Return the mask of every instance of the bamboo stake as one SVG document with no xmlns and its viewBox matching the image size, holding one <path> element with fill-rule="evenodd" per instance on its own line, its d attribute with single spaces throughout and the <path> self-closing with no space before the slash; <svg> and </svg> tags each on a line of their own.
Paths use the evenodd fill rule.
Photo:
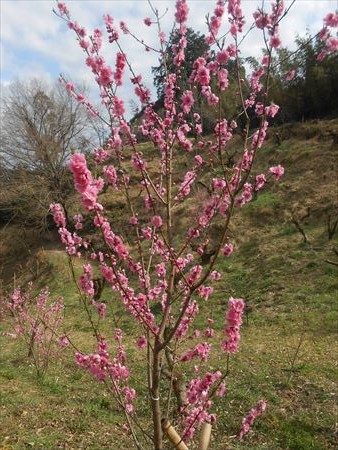
<svg viewBox="0 0 338 450">
<path fill-rule="evenodd" d="M 198 450 L 208 450 L 211 436 L 211 431 L 212 427 L 210 423 L 205 422 L 202 426 L 200 435 L 199 444 Z"/>
<path fill-rule="evenodd" d="M 168 419 L 163 419 L 162 424 L 163 431 L 164 431 L 171 443 L 175 445 L 175 449 L 178 450 L 189 450 L 188 448 L 174 428 Z"/>
</svg>

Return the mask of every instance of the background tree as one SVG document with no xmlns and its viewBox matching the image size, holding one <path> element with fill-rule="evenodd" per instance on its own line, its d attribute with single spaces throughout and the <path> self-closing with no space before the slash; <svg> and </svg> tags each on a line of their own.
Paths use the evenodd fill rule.
<svg viewBox="0 0 338 450">
<path fill-rule="evenodd" d="M 193 69 L 193 64 L 196 59 L 204 54 L 209 48 L 205 41 L 205 36 L 197 31 L 196 33 L 192 28 L 188 28 L 186 33 L 187 45 L 185 51 L 185 63 L 181 71 L 181 76 L 179 85 L 181 89 L 187 89 L 188 81 Z M 180 36 L 176 33 L 172 33 L 170 37 L 168 46 L 164 56 L 163 54 L 159 61 L 159 65 L 155 67 L 152 67 L 152 72 L 154 76 L 154 84 L 157 90 L 158 97 L 162 106 L 163 102 L 165 81 L 165 76 L 166 66 L 169 73 L 173 72 L 174 65 L 173 60 L 173 46 L 177 46 L 179 44 Z"/>
<path fill-rule="evenodd" d="M 9 86 L 1 100 L 1 122 L 2 120 L 0 159 L 2 166 L 0 176 L 1 191 L 0 204 L 0 218 L 3 222 L 9 219 L 14 219 L 24 224 L 36 225 L 40 228 L 45 226 L 50 202 L 56 199 L 66 207 L 66 200 L 71 188 L 67 166 L 67 162 L 74 148 L 84 152 L 89 148 L 92 132 L 92 125 L 80 104 L 76 102 L 62 89 L 57 85 L 49 88 L 39 81 L 33 80 L 28 82 L 22 82 L 16 81 Z"/>
<path fill-rule="evenodd" d="M 281 107 L 282 113 L 279 115 L 278 122 L 289 122 L 293 121 L 336 116 L 338 111 L 336 99 L 338 95 L 338 56 L 334 54 L 320 62 L 317 57 L 320 52 L 323 45 L 319 39 L 308 35 L 303 38 L 297 37 L 296 42 L 298 47 L 294 53 L 284 47 L 277 50 L 276 62 L 272 66 L 272 72 L 270 86 L 271 99 Z M 293 80 L 289 80 L 287 76 L 294 71 L 294 76 Z"/>
</svg>

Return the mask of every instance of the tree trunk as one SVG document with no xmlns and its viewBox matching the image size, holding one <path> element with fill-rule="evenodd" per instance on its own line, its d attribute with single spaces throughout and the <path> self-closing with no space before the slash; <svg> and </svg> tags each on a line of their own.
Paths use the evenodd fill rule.
<svg viewBox="0 0 338 450">
<path fill-rule="evenodd" d="M 153 440 L 154 444 L 154 450 L 163 450 L 163 436 L 161 419 L 160 396 L 159 381 L 160 383 L 160 356 L 159 343 L 156 339 L 153 354 L 153 364 L 152 377 L 151 396 L 152 414 L 154 430 L 154 436 Z"/>
</svg>

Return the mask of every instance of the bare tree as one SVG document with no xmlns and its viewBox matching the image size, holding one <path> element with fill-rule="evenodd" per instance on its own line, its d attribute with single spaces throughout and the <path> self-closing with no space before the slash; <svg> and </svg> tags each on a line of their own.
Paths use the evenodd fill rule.
<svg viewBox="0 0 338 450">
<path fill-rule="evenodd" d="M 88 150 L 93 131 L 93 121 L 89 121 L 86 114 L 81 105 L 69 96 L 62 87 L 57 85 L 49 88 L 36 80 L 24 83 L 16 81 L 8 87 L 1 101 L 1 110 L 0 183 L 2 187 L 0 197 L 0 219 L 16 218 L 41 226 L 45 224 L 49 203 L 53 201 L 58 201 L 64 205 L 70 189 L 67 161 L 73 148 L 84 152 Z"/>
</svg>

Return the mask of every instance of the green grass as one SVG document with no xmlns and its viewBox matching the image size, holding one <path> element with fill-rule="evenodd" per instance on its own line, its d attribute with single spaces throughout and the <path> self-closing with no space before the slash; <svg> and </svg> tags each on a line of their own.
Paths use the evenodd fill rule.
<svg viewBox="0 0 338 450">
<path fill-rule="evenodd" d="M 258 155 L 258 163 L 267 167 L 286 157 L 286 174 L 280 186 L 270 185 L 251 203 L 236 212 L 230 234 L 236 250 L 230 258 L 221 258 L 216 265 L 223 276 L 212 298 L 201 306 L 201 313 L 196 320 L 196 326 L 203 332 L 208 317 L 221 318 L 215 325 L 215 331 L 220 334 L 229 296 L 245 298 L 248 306 L 242 327 L 240 351 L 231 358 L 227 386 L 227 395 L 214 405 L 219 420 L 213 429 L 211 450 L 280 450 L 335 449 L 337 408 L 336 393 L 335 345 L 338 320 L 337 290 L 337 268 L 324 261 L 334 259 L 332 247 L 337 244 L 337 237 L 328 242 L 323 204 L 329 192 L 334 192 L 334 178 L 316 179 L 316 170 L 324 170 L 332 151 L 329 144 L 312 141 L 310 147 L 304 139 L 289 139 L 277 148 L 272 143 Z M 129 439 L 122 434 L 123 415 L 102 384 L 96 382 L 86 373 L 75 366 L 71 349 L 66 349 L 61 358 L 53 363 L 44 380 L 37 382 L 31 362 L 26 358 L 26 349 L 20 342 L 1 335 L 6 324 L 0 325 L 0 427 L 0 450 L 45 449 L 131 449 Z M 72 342 L 81 350 L 90 352 L 95 349 L 95 339 L 72 279 L 66 255 L 59 251 L 48 251 L 46 255 L 50 269 L 40 284 L 48 283 L 54 295 L 63 295 L 65 300 L 65 330 L 71 332 Z M 142 369 L 143 353 L 135 350 L 132 343 L 142 332 L 124 312 L 112 291 L 106 287 L 103 296 L 107 301 L 108 310 L 118 318 L 119 326 L 126 330 L 127 359 L 133 363 L 132 381 L 139 393 L 146 397 L 145 379 Z M 240 428 L 242 419 L 261 397 L 267 401 L 269 407 L 242 442 L 235 437 Z M 312 211 L 304 226 L 310 243 L 304 244 L 301 236 L 289 219 L 290 207 L 297 212 L 306 204 Z M 136 403 L 141 420 L 149 427 L 149 408 L 140 395 Z M 223 352 L 215 351 L 208 363 L 210 368 L 225 367 L 226 361 Z M 102 334 L 110 336 L 114 325 L 110 319 L 102 323 Z M 177 224 L 183 227 L 190 216 L 182 208 Z M 117 225 L 122 227 L 126 219 L 122 208 L 118 210 Z M 195 341 L 189 340 L 184 345 L 191 347 Z M 80 273 L 79 261 L 74 271 Z M 308 147 L 308 156 L 301 152 Z M 148 151 L 144 144 L 142 151 Z M 193 201 L 187 205 L 193 207 Z"/>
</svg>

